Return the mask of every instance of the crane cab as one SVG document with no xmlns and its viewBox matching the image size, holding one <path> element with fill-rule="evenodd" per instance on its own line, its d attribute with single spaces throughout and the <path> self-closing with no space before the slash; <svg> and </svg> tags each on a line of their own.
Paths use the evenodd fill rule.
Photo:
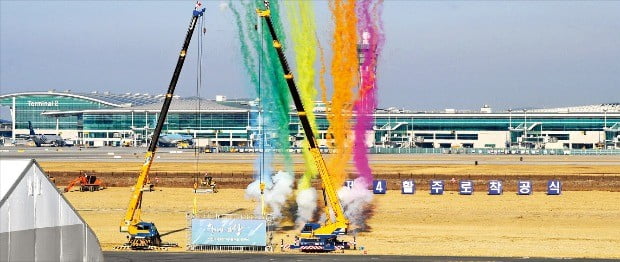
<svg viewBox="0 0 620 262">
<path fill-rule="evenodd" d="M 132 249 L 147 249 L 151 246 L 161 246 L 161 237 L 154 223 L 148 222 L 139 222 L 134 226 L 130 226 L 129 229 L 130 238 L 129 243 Z"/>
<path fill-rule="evenodd" d="M 301 238 L 295 244 L 290 247 L 293 249 L 299 249 L 303 252 L 330 252 L 339 250 L 350 249 L 350 245 L 349 242 L 339 240 L 337 236 L 346 234 L 346 228 L 337 227 L 331 232 L 326 234 L 320 233 L 321 225 L 317 223 L 306 223 L 302 229 L 299 237 Z"/>
<path fill-rule="evenodd" d="M 314 230 L 320 228 L 320 224 L 316 223 L 306 223 L 302 229 L 300 234 L 299 236 L 303 238 L 308 238 L 313 236 L 314 234 Z"/>
</svg>

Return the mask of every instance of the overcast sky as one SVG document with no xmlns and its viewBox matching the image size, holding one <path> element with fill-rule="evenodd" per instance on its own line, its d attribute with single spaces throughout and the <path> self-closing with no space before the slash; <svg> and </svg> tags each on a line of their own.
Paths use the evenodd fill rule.
<svg viewBox="0 0 620 262">
<path fill-rule="evenodd" d="M 527 107 L 555 107 L 620 101 L 620 1 L 614 1 L 521 1 L 517 2 L 501 1 L 433 1 L 385 0 L 383 17 L 386 41 L 379 64 L 379 103 L 382 108 L 392 106 L 416 110 L 429 110 L 449 108 L 476 109 L 485 104 L 500 109 Z M 66 1 L 4 1 L 0 2 L 0 94 L 24 91 L 59 90 L 71 89 L 76 92 L 109 91 L 118 93 L 131 92 L 158 94 L 166 91 L 193 9 L 193 1 Z M 200 96 L 213 98 L 217 93 L 231 97 L 248 97 L 252 94 L 242 65 L 232 13 L 220 7 L 225 1 L 207 1 L 204 72 L 205 84 Z M 181 96 L 196 95 L 196 45 L 195 37 L 176 91 Z M 332 26 L 326 1 L 315 1 L 321 43 L 328 48 Z"/>
</svg>

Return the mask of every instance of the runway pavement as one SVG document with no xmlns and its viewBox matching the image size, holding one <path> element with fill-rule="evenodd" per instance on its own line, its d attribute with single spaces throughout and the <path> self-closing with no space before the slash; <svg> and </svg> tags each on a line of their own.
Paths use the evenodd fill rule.
<svg viewBox="0 0 620 262">
<path fill-rule="evenodd" d="M 276 254 L 254 253 L 237 253 L 233 254 L 219 253 L 186 252 L 182 253 L 154 252 L 118 252 L 106 251 L 104 255 L 105 260 L 109 262 L 150 261 L 182 261 L 186 262 L 203 261 L 250 261 L 327 261 L 350 262 L 373 261 L 388 261 L 392 262 L 407 261 L 419 261 L 423 262 L 438 261 L 506 261 L 510 262 L 533 261 L 557 261 L 569 259 L 572 261 L 613 261 L 615 260 L 593 259 L 569 258 L 535 258 L 523 257 L 519 258 L 501 257 L 463 257 L 441 256 L 399 256 L 377 255 L 353 255 L 331 254 Z"/>
</svg>

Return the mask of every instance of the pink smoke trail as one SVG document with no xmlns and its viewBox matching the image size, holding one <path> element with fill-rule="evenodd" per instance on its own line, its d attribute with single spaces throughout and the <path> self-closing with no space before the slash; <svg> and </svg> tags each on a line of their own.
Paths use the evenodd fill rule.
<svg viewBox="0 0 620 262">
<path fill-rule="evenodd" d="M 358 93 L 358 98 L 354 105 L 357 120 L 354 127 L 355 137 L 353 153 L 355 166 L 359 174 L 358 180 L 366 185 L 371 185 L 373 178 L 372 171 L 368 161 L 366 142 L 366 131 L 371 129 L 373 124 L 372 115 L 377 104 L 376 70 L 379 55 L 384 42 L 383 27 L 381 17 L 383 0 L 376 1 L 373 6 L 372 0 L 362 0 L 357 7 L 358 25 L 358 34 L 362 39 L 359 49 L 360 54 L 364 59 L 360 66 L 360 87 Z"/>
</svg>

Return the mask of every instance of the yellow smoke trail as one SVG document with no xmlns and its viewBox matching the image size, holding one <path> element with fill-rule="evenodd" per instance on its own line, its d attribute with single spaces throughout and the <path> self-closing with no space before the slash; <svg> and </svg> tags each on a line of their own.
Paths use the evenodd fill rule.
<svg viewBox="0 0 620 262">
<path fill-rule="evenodd" d="M 314 64 L 316 60 L 316 53 L 317 41 L 315 38 L 316 31 L 314 10 L 311 5 L 311 1 L 284 1 L 286 7 L 289 20 L 290 21 L 291 37 L 293 44 L 296 62 L 296 67 L 297 71 L 295 75 L 297 86 L 309 121 L 316 136 L 317 132 L 316 119 L 314 113 L 314 101 L 317 95 L 317 91 L 314 86 L 315 82 L 315 75 Z M 317 170 L 313 160 L 308 150 L 308 144 L 304 143 L 304 148 L 303 152 L 306 166 L 306 170 L 299 182 L 298 189 L 302 190 L 310 187 L 313 174 L 317 174 Z"/>
<path fill-rule="evenodd" d="M 356 31 L 357 18 L 355 8 L 355 0 L 330 0 L 329 5 L 332 17 L 334 21 L 334 30 L 332 44 L 333 56 L 331 66 L 331 70 L 333 81 L 333 93 L 332 98 L 331 111 L 328 116 L 330 124 L 330 130 L 334 138 L 335 155 L 332 156 L 328 164 L 329 170 L 333 177 L 334 185 L 337 188 L 341 187 L 347 176 L 346 171 L 347 164 L 351 158 L 351 142 L 349 135 L 351 128 L 350 120 L 352 112 L 352 107 L 354 100 L 354 90 L 357 84 L 357 70 L 358 66 L 357 49 L 357 29 Z"/>
</svg>

